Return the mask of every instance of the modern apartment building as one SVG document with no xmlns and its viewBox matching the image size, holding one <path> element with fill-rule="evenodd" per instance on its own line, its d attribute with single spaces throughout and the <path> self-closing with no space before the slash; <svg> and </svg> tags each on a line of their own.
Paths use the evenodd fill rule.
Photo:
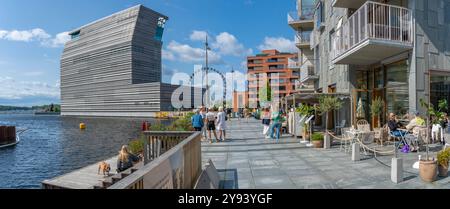
<svg viewBox="0 0 450 209">
<path fill-rule="evenodd" d="M 71 40 L 66 43 L 61 60 L 61 103 L 62 115 L 105 116 L 118 116 L 153 117 L 156 112 L 172 110 L 171 99 L 172 93 L 178 86 L 161 83 L 161 63 L 162 37 L 165 23 L 169 18 L 142 5 L 138 5 L 86 25 L 70 32 Z"/>
<path fill-rule="evenodd" d="M 269 82 L 269 86 L 272 90 L 272 94 L 277 95 L 281 98 L 294 93 L 296 88 L 296 83 L 300 76 L 298 65 L 297 66 L 298 61 L 297 54 L 287 53 L 282 53 L 276 50 L 263 50 L 261 54 L 254 56 L 247 57 L 247 62 L 248 72 L 247 76 L 248 84 L 248 94 L 250 106 L 254 107 L 254 105 L 261 105 L 260 103 L 261 95 L 259 95 L 261 88 L 265 87 Z"/>
<path fill-rule="evenodd" d="M 375 98 L 381 98 L 385 103 L 381 120 L 383 124 L 386 120 L 386 115 L 391 112 L 403 117 L 414 111 L 424 112 L 420 105 L 419 99 L 430 100 L 432 104 L 437 105 L 439 99 L 446 99 L 450 102 L 450 42 L 446 40 L 449 36 L 450 30 L 450 0 L 386 0 L 376 1 L 354 0 L 316 0 L 315 4 L 314 27 L 311 37 L 310 49 L 314 52 L 315 68 L 319 78 L 314 89 L 318 92 L 331 93 L 341 93 L 350 95 L 350 100 L 338 114 L 349 121 L 346 126 L 353 124 L 360 119 L 364 119 L 376 126 L 377 118 L 370 115 L 370 105 Z M 355 114 L 359 103 L 363 104 L 362 114 Z"/>
<path fill-rule="evenodd" d="M 296 45 L 299 50 L 297 64 L 299 68 L 300 72 L 300 85 L 298 90 L 301 92 L 314 92 L 316 88 L 315 83 L 318 79 L 318 77 L 315 68 L 315 63 L 314 55 L 313 51 L 310 46 L 311 35 L 314 28 L 314 15 L 315 7 L 314 0 L 297 0 L 297 11 L 288 13 L 288 24 L 294 29 L 295 33 L 294 39 Z"/>
</svg>

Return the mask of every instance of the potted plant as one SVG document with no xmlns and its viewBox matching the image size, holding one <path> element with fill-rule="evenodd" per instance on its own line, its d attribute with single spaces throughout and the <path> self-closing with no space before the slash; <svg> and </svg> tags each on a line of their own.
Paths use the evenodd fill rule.
<svg viewBox="0 0 450 209">
<path fill-rule="evenodd" d="M 438 151 L 437 158 L 438 166 L 439 176 L 443 177 L 447 177 L 448 176 L 448 172 L 450 156 L 450 148 L 446 148 L 448 149 L 443 150 L 439 152 Z"/>
<path fill-rule="evenodd" d="M 323 148 L 324 144 L 324 135 L 321 133 L 314 133 L 313 135 L 312 133 L 311 141 L 314 146 L 314 148 Z"/>
<path fill-rule="evenodd" d="M 426 146 L 426 155 L 425 159 L 421 159 L 419 165 L 419 174 L 423 181 L 428 182 L 433 182 L 436 178 L 438 170 L 438 161 L 433 158 L 431 160 L 429 157 L 429 148 L 427 143 Z M 438 105 L 438 109 L 435 109 L 431 103 L 427 103 L 422 99 L 420 99 L 421 106 L 425 108 L 427 112 L 428 116 L 427 121 L 427 128 L 429 129 L 430 126 L 430 117 L 431 119 L 431 124 L 439 124 L 442 120 L 444 116 L 444 112 L 448 105 L 446 100 L 440 100 Z M 427 131 L 427 142 L 430 141 L 429 136 L 429 130 Z"/>
<path fill-rule="evenodd" d="M 381 118 L 380 116 L 383 110 L 384 106 L 384 101 L 379 97 L 378 97 L 373 100 L 372 99 L 372 104 L 370 106 L 370 110 L 373 117 L 373 118 L 377 118 L 377 123 L 378 127 L 381 127 Z M 374 127 L 375 129 L 375 126 Z"/>
<path fill-rule="evenodd" d="M 331 145 L 331 138 L 328 133 L 327 135 L 328 129 L 328 113 L 333 111 L 338 110 L 342 107 L 342 102 L 338 99 L 340 98 L 329 96 L 323 96 L 319 98 L 319 103 L 316 107 L 317 111 L 322 115 L 326 114 L 325 131 L 326 129 L 325 137 L 326 145 L 328 145 L 324 148 L 329 148 Z"/>
</svg>

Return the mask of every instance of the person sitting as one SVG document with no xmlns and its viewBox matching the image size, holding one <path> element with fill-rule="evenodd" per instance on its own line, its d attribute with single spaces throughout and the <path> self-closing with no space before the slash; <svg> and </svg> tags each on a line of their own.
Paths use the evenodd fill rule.
<svg viewBox="0 0 450 209">
<path fill-rule="evenodd" d="M 136 156 L 129 152 L 128 147 L 129 146 L 125 145 L 123 146 L 122 146 L 121 150 L 120 150 L 117 162 L 117 172 L 119 173 L 124 171 L 132 167 L 133 167 L 134 164 L 132 163 L 136 163 L 140 161 L 140 158 Z"/>
<path fill-rule="evenodd" d="M 425 126 L 425 120 L 420 117 L 420 113 L 418 112 L 417 112 L 414 114 L 415 116 L 416 117 L 412 119 L 406 127 L 407 130 L 411 132 L 415 135 L 418 135 L 420 128 L 426 127 Z"/>
<path fill-rule="evenodd" d="M 406 132 L 404 131 L 398 129 L 402 127 L 401 126 L 397 119 L 396 120 L 396 115 L 394 113 L 390 113 L 389 116 L 388 126 L 392 135 L 396 137 L 404 137 L 406 134 Z"/>
</svg>

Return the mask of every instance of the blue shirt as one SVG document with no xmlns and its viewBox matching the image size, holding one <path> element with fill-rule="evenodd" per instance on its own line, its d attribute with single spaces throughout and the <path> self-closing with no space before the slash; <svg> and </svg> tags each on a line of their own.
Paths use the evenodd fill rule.
<svg viewBox="0 0 450 209">
<path fill-rule="evenodd" d="M 193 118 L 191 118 L 192 126 L 195 128 L 202 128 L 204 126 L 203 119 L 202 115 L 198 114 L 197 114 L 191 117 Z"/>
</svg>

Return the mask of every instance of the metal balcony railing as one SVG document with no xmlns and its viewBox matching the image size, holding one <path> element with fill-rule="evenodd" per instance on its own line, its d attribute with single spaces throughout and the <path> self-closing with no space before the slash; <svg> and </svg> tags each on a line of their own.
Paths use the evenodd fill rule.
<svg viewBox="0 0 450 209">
<path fill-rule="evenodd" d="M 333 60 L 337 58 L 368 39 L 393 42 L 405 45 L 413 45 L 413 32 L 412 13 L 409 9 L 397 6 L 368 1 L 351 16 L 332 36 L 332 49 L 330 53 Z"/>
<path fill-rule="evenodd" d="M 311 35 L 311 31 L 304 31 L 302 32 L 297 32 L 295 36 L 295 43 L 298 44 L 302 44 L 300 45 L 306 44 L 310 44 Z"/>
<path fill-rule="evenodd" d="M 288 13 L 288 23 L 291 24 L 297 22 L 311 20 L 313 20 L 314 16 L 314 13 L 312 9 L 310 12 L 304 12 L 304 14 L 299 15 L 299 13 L 297 11 L 291 12 Z"/>
</svg>

